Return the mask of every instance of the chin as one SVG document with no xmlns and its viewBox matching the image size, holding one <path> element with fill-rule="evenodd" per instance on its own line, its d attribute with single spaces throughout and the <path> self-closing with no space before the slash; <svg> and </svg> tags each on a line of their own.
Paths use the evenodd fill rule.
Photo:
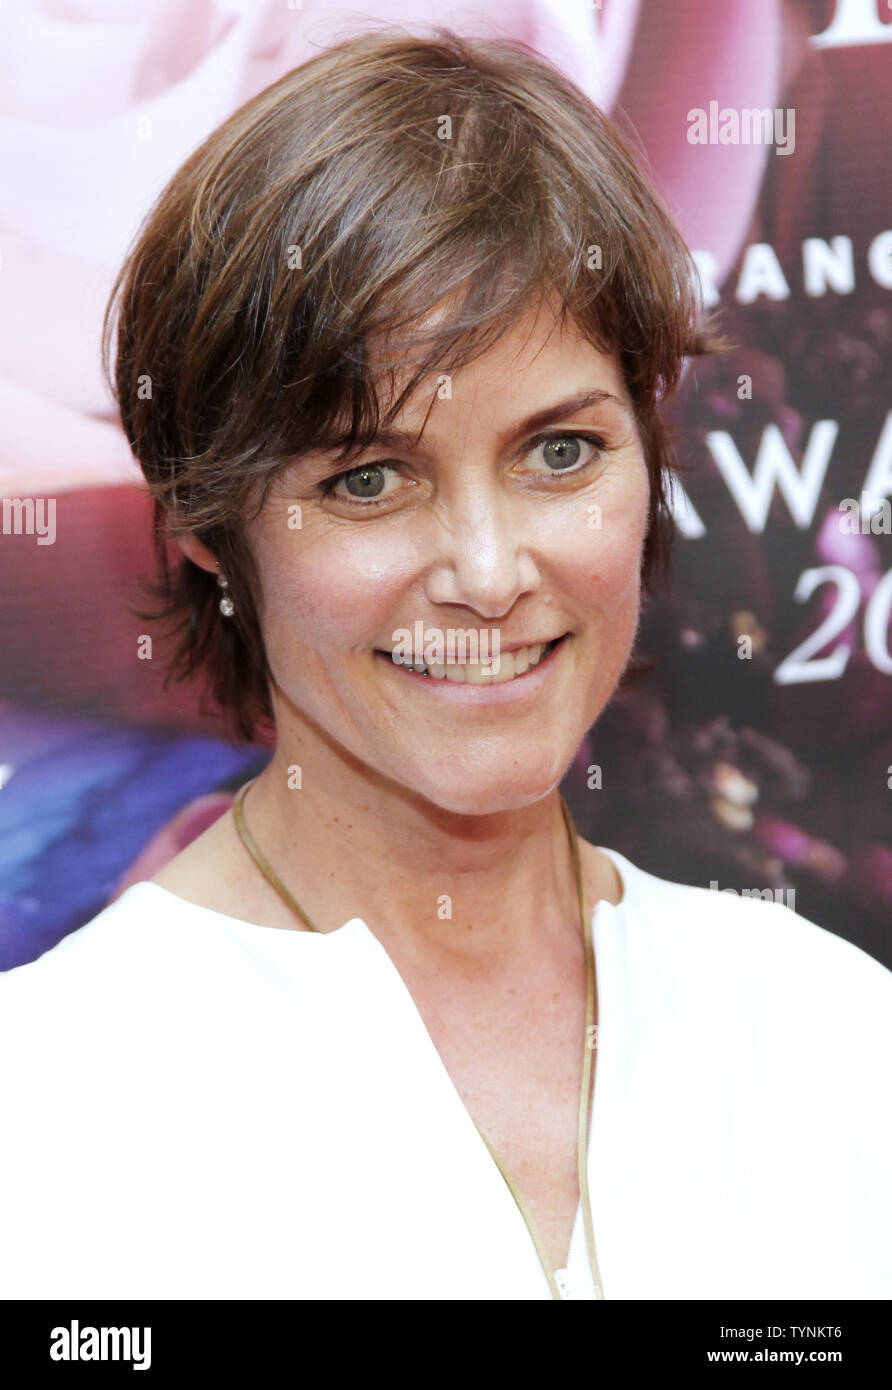
<svg viewBox="0 0 892 1390">
<path fill-rule="evenodd" d="M 572 750 L 564 763 L 558 763 L 550 756 L 547 766 L 521 768 L 515 765 L 488 775 L 479 765 L 464 772 L 458 768 L 448 779 L 438 780 L 428 786 L 424 778 L 415 783 L 414 790 L 437 808 L 456 815 L 477 816 L 521 810 L 534 804 L 551 793 L 559 784 L 574 756 Z"/>
</svg>

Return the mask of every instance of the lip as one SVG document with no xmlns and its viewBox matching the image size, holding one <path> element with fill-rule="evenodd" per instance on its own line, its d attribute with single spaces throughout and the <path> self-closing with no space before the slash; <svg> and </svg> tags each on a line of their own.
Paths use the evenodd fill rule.
<svg viewBox="0 0 892 1390">
<path fill-rule="evenodd" d="M 495 652 L 496 648 L 499 653 L 512 654 L 523 649 L 537 645 L 544 646 L 551 642 L 559 642 L 563 636 L 570 635 L 566 632 L 549 637 L 510 642 L 512 643 L 499 642 L 491 649 Z M 382 649 L 376 649 L 379 653 Z"/>
<path fill-rule="evenodd" d="M 534 696 L 561 659 L 571 634 L 566 632 L 556 643 L 551 652 L 531 670 L 506 682 L 492 685 L 473 685 L 431 678 L 393 662 L 392 657 L 376 650 L 375 657 L 390 667 L 394 679 L 415 684 L 425 689 L 431 697 L 459 704 L 480 705 L 495 705 L 514 702 Z"/>
<path fill-rule="evenodd" d="M 549 637 L 516 641 L 510 643 L 502 642 L 499 643 L 499 649 L 500 653 L 511 654 L 524 648 L 536 645 L 544 646 L 551 642 L 555 642 L 560 641 L 562 637 L 569 634 L 565 633 L 553 635 Z"/>
</svg>

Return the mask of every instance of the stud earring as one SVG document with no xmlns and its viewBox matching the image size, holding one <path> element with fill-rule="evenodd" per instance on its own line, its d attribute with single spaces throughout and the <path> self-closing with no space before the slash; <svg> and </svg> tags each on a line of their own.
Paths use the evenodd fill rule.
<svg viewBox="0 0 892 1390">
<path fill-rule="evenodd" d="M 231 617 L 235 611 L 232 599 L 226 593 L 220 599 L 219 606 L 220 612 L 226 617 Z M 228 587 L 228 581 L 221 573 L 217 573 L 217 583 L 219 587 L 225 591 Z"/>
</svg>

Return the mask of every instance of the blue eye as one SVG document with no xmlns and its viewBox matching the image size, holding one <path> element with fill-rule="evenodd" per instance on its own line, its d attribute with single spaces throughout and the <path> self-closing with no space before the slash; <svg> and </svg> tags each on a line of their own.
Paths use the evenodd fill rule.
<svg viewBox="0 0 892 1390">
<path fill-rule="evenodd" d="M 324 496 L 334 496 L 342 501 L 361 504 L 365 501 L 373 502 L 389 494 L 394 488 L 387 489 L 388 472 L 392 475 L 398 475 L 398 470 L 394 465 L 382 462 L 362 465 L 326 480 L 321 485 Z M 335 491 L 343 485 L 344 491 Z"/>
<path fill-rule="evenodd" d="M 580 440 L 568 437 L 556 437 L 543 443 L 543 459 L 550 467 L 560 470 L 571 467 L 577 462 L 581 452 Z"/>
<path fill-rule="evenodd" d="M 351 495 L 361 498 L 378 496 L 383 491 L 385 483 L 384 474 L 381 465 L 374 464 L 355 469 L 342 476 L 341 480 Z"/>
<path fill-rule="evenodd" d="M 372 511 L 377 503 L 385 501 L 415 484 L 404 476 L 404 465 L 394 462 L 380 461 L 358 466 L 323 481 L 319 486 L 323 496 L 333 498 L 343 504 Z M 594 434 L 567 431 L 544 433 L 527 442 L 523 456 L 527 459 L 536 454 L 545 467 L 526 469 L 543 477 L 558 477 L 562 475 L 581 475 L 600 461 L 606 446 L 604 439 Z"/>
<path fill-rule="evenodd" d="M 604 440 L 596 435 L 584 433 L 552 433 L 539 436 L 528 445 L 528 453 L 532 454 L 539 450 L 544 451 L 538 456 L 546 465 L 549 472 L 554 474 L 576 472 L 581 472 L 590 465 L 598 460 L 605 446 Z M 589 456 L 580 460 L 583 450 L 582 445 L 588 445 L 590 450 Z"/>
</svg>

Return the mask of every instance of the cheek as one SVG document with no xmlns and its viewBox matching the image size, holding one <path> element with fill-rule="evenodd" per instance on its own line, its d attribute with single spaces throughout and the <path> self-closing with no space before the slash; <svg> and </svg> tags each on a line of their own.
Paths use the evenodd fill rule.
<svg viewBox="0 0 892 1390">
<path fill-rule="evenodd" d="M 562 528 L 559 542 L 564 583 L 585 606 L 592 610 L 614 613 L 632 606 L 636 615 L 640 599 L 642 560 L 648 520 L 649 483 L 643 463 L 640 469 L 614 480 L 608 480 L 583 503 L 569 525 Z"/>
<path fill-rule="evenodd" d="M 257 545 L 258 568 L 264 577 L 263 627 L 271 659 L 286 641 L 290 649 L 311 648 L 317 652 L 366 648 L 391 633 L 383 631 L 396 601 L 408 581 L 410 568 L 395 557 L 393 544 L 379 528 L 357 527 L 314 537 L 311 533 L 291 533 L 283 545 L 279 537 L 264 536 Z"/>
</svg>

